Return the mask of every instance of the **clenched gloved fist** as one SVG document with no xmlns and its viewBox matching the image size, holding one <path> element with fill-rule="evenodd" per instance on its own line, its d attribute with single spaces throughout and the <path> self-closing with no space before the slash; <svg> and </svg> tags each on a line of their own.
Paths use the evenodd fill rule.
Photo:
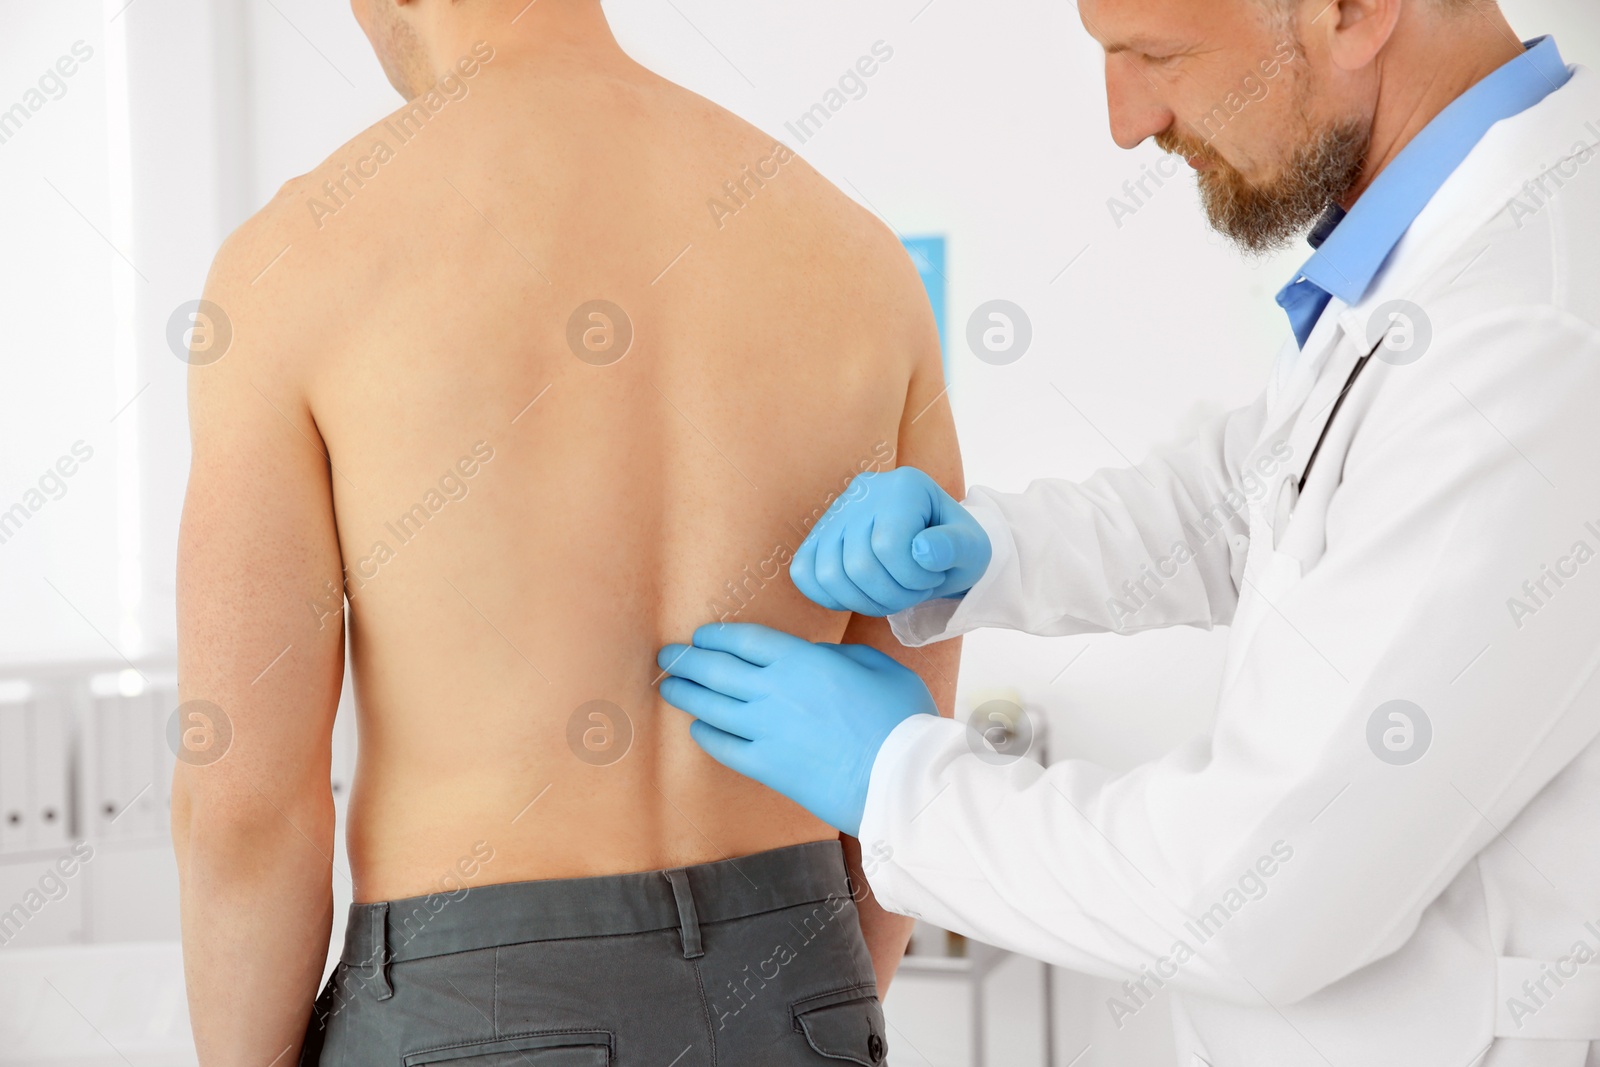
<svg viewBox="0 0 1600 1067">
<path fill-rule="evenodd" d="M 909 468 L 860 474 L 804 540 L 789 568 L 792 581 L 806 597 L 825 608 L 877 617 L 892 615 L 930 599 L 962 596 L 983 576 L 993 553 L 987 534 L 967 510 L 920 470 Z"/>
</svg>

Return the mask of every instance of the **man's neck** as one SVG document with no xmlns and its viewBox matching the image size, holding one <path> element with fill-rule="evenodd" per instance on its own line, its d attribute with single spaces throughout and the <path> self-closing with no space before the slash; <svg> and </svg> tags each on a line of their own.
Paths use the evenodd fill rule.
<svg viewBox="0 0 1600 1067">
<path fill-rule="evenodd" d="M 611 31 L 598 0 L 475 0 L 469 3 L 433 5 L 433 22 L 420 28 L 432 70 L 444 73 L 481 41 L 493 47 L 500 65 L 521 60 L 535 61 L 562 53 L 598 65 L 626 57 Z M 418 94 L 432 86 L 413 86 Z"/>
<path fill-rule="evenodd" d="M 1348 211 L 1383 171 L 1389 167 L 1411 141 L 1456 99 L 1501 67 L 1523 53 L 1524 48 L 1497 7 L 1452 17 L 1430 17 L 1402 23 L 1379 62 L 1377 102 L 1368 157 L 1361 181 L 1339 203 Z"/>
</svg>

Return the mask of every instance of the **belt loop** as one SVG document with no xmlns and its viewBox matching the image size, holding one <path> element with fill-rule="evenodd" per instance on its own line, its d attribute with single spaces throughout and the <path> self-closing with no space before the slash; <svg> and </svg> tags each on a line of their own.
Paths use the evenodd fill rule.
<svg viewBox="0 0 1600 1067">
<path fill-rule="evenodd" d="M 663 871 L 671 886 L 679 916 L 684 955 L 686 959 L 696 958 L 704 955 L 696 906 L 685 869 L 672 869 Z"/>
<path fill-rule="evenodd" d="M 368 943 L 371 952 L 370 961 L 373 973 L 372 978 L 379 990 L 377 998 L 380 1002 L 394 996 L 387 974 L 390 956 L 387 940 L 387 920 L 388 904 L 384 902 L 372 906 L 368 913 L 369 931 Z"/>
</svg>

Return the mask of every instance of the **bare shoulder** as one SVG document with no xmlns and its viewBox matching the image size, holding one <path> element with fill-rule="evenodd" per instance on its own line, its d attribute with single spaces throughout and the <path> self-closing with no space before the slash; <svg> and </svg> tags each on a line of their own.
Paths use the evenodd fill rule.
<svg viewBox="0 0 1600 1067">
<path fill-rule="evenodd" d="M 392 228 L 388 225 L 370 225 L 385 205 L 380 203 L 405 190 L 418 176 L 419 164 L 439 152 L 439 141 L 446 137 L 471 90 L 465 81 L 446 76 L 434 89 L 397 107 L 393 112 L 349 138 L 309 172 L 285 180 L 272 199 L 230 236 L 218 258 L 238 259 L 238 265 L 247 270 L 263 250 L 275 257 L 286 248 L 306 252 L 314 262 L 332 260 L 343 254 L 369 252 L 363 241 Z"/>
<path fill-rule="evenodd" d="M 870 257 L 869 267 L 890 269 L 889 284 L 905 285 L 907 278 L 901 268 L 910 265 L 898 234 L 868 206 L 859 190 L 848 192 L 817 170 L 788 139 L 759 129 L 735 115 L 708 103 L 719 121 L 728 128 L 730 137 L 741 142 L 743 155 L 756 157 L 753 170 L 782 176 L 782 180 L 773 182 L 773 188 L 788 194 L 791 207 L 812 216 L 814 222 L 827 225 L 827 240 L 848 240 L 853 253 Z M 913 267 L 910 278 L 915 282 L 916 274 Z"/>
<path fill-rule="evenodd" d="M 925 353 L 930 343 L 937 349 L 933 319 L 919 272 L 901 237 L 867 200 L 867 195 L 847 182 L 843 187 L 816 169 L 788 139 L 791 131 L 767 132 L 686 90 L 678 89 L 698 112 L 706 155 L 716 155 L 726 176 L 720 185 L 707 188 L 705 219 L 718 234 L 751 225 L 761 229 L 765 257 L 775 248 L 784 248 L 783 264 L 806 273 L 810 284 L 829 287 L 838 299 L 840 313 L 856 318 L 858 327 L 879 322 L 884 335 L 906 342 L 902 349 Z"/>
<path fill-rule="evenodd" d="M 884 338 L 888 347 L 923 373 L 940 358 L 936 325 L 923 280 L 902 235 L 880 216 L 858 188 L 841 189 L 798 155 L 792 164 L 807 184 L 806 195 L 813 218 L 828 220 L 822 230 L 829 247 L 828 268 L 837 274 L 848 307 L 862 328 Z"/>
<path fill-rule="evenodd" d="M 388 240 L 384 227 L 371 225 L 371 212 L 348 211 L 364 184 L 356 184 L 363 161 L 372 158 L 374 144 L 394 135 L 388 131 L 392 116 L 357 134 L 310 171 L 285 181 L 271 199 L 223 240 L 207 277 L 205 298 L 231 329 L 236 346 L 232 363 L 254 376 L 267 376 L 286 381 L 296 378 L 320 353 L 320 340 L 333 336 L 340 308 L 358 301 L 363 287 L 375 284 L 385 258 L 377 247 Z M 333 216 L 340 216 L 338 226 L 329 225 Z"/>
<path fill-rule="evenodd" d="M 229 336 L 231 360 L 221 360 L 216 369 L 223 374 L 247 360 L 254 364 L 261 346 L 253 343 L 234 345 L 232 341 L 257 338 L 261 329 L 291 313 L 294 300 L 293 270 L 282 268 L 301 234 L 297 233 L 296 216 L 290 207 L 293 194 L 288 184 L 265 206 L 239 226 L 223 242 L 214 258 L 206 283 L 204 298 L 209 314 Z M 192 365 L 206 365 L 204 360 L 191 359 Z"/>
<path fill-rule="evenodd" d="M 319 357 L 317 338 L 326 336 L 330 307 L 328 278 L 335 273 L 303 204 L 309 175 L 287 181 L 272 199 L 225 238 L 213 260 L 195 321 L 197 329 L 189 360 L 191 417 L 198 419 L 207 411 L 219 413 L 231 405 L 256 402 L 256 392 L 268 397 L 292 418 L 294 408 L 304 408 L 308 366 Z M 218 349 L 199 351 L 201 339 Z"/>
</svg>

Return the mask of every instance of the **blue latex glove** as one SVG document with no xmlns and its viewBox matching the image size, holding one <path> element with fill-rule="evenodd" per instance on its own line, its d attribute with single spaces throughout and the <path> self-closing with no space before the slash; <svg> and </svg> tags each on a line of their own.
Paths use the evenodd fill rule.
<svg viewBox="0 0 1600 1067">
<path fill-rule="evenodd" d="M 878 617 L 894 614 L 930 599 L 961 596 L 971 589 L 987 569 L 993 552 L 987 535 L 975 519 L 923 471 L 910 467 L 858 475 L 801 544 L 789 568 L 792 581 L 805 596 L 827 609 Z"/>
<path fill-rule="evenodd" d="M 814 644 L 766 627 L 748 624 L 710 624 L 695 631 L 692 646 L 668 645 L 658 654 L 658 664 L 672 675 L 659 686 L 663 699 L 697 718 L 690 726 L 691 738 L 718 762 L 783 794 L 845 834 L 858 835 L 873 764 L 885 739 L 899 722 L 916 714 L 938 714 L 933 699 L 920 677 L 870 646 Z"/>
</svg>

